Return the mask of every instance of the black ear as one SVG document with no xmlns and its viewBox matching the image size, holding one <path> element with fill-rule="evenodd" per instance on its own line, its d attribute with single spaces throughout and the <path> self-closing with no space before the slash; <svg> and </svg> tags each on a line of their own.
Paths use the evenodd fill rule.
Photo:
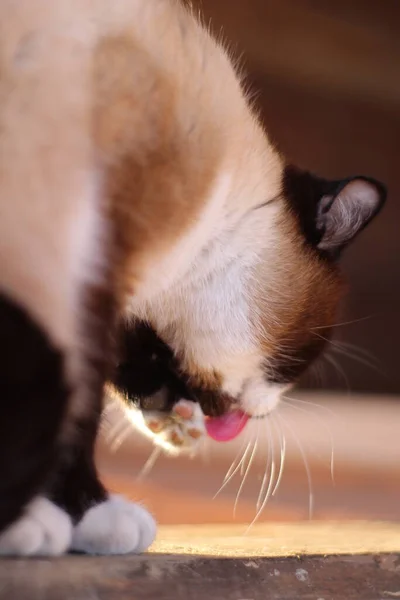
<svg viewBox="0 0 400 600">
<path fill-rule="evenodd" d="M 301 170 L 291 165 L 287 165 L 284 170 L 283 177 L 283 195 L 290 210 L 297 218 L 306 242 L 330 258 L 336 258 L 340 253 L 378 213 L 384 204 L 386 197 L 386 189 L 383 184 L 371 178 L 359 176 L 340 181 L 332 181 L 317 177 L 309 172 Z"/>
<path fill-rule="evenodd" d="M 322 233 L 321 238 L 317 246 L 321 250 L 335 254 L 339 252 L 353 240 L 368 224 L 378 213 L 382 207 L 386 197 L 386 189 L 379 181 L 360 176 L 339 183 L 333 194 L 323 195 L 318 202 L 316 218 L 316 229 Z"/>
</svg>

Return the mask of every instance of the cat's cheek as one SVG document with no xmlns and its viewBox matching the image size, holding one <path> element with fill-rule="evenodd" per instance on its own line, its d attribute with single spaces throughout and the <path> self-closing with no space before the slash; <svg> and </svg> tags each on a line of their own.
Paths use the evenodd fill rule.
<svg viewBox="0 0 400 600">
<path fill-rule="evenodd" d="M 257 378 L 246 383 L 240 398 L 240 407 L 245 413 L 252 417 L 262 417 L 267 415 L 274 411 L 279 404 L 283 395 L 290 387 L 288 384 L 278 384 L 270 383 L 261 378 Z"/>
</svg>

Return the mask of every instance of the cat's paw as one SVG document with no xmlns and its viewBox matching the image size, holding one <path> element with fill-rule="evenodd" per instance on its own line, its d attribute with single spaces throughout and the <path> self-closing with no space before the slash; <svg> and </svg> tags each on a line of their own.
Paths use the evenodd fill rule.
<svg viewBox="0 0 400 600">
<path fill-rule="evenodd" d="M 85 514 L 82 519 L 73 530 L 71 550 L 97 555 L 140 553 L 148 549 L 156 537 L 156 523 L 152 516 L 142 507 L 119 496 L 111 495 L 109 499 L 89 509 Z"/>
<path fill-rule="evenodd" d="M 150 412 L 143 415 L 144 420 L 147 427 L 151 432 L 153 438 L 158 444 L 175 453 L 181 451 L 193 451 L 197 449 L 200 441 L 204 439 L 206 435 L 205 420 L 204 415 L 199 404 L 188 400 L 183 399 L 176 403 L 172 410 L 169 414 L 158 412 Z"/>
<path fill-rule="evenodd" d="M 47 499 L 39 496 L 29 504 L 20 518 L 6 529 L 0 536 L 0 555 L 19 556 L 55 556 L 63 554 L 69 547 L 72 535 L 72 523 L 70 517 L 60 508 Z"/>
</svg>

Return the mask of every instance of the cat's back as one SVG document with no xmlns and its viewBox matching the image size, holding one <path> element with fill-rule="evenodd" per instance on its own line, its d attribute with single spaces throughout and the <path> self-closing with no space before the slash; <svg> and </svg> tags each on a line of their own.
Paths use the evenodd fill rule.
<svg viewBox="0 0 400 600">
<path fill-rule="evenodd" d="M 48 320 L 48 306 L 53 306 L 58 329 L 62 320 L 67 336 L 71 326 L 54 307 L 67 300 L 72 281 L 92 274 L 83 266 L 85 256 L 97 254 L 96 243 L 106 247 L 101 216 L 104 199 L 111 205 L 112 218 L 119 233 L 121 266 L 140 248 L 150 248 L 152 255 L 164 253 L 166 247 L 182 236 L 203 213 L 214 182 L 221 171 L 237 172 L 245 154 L 249 172 L 263 173 L 266 152 L 275 163 L 277 159 L 253 120 L 236 75 L 224 50 L 178 0 L 7 0 L 0 3 L 0 262 L 2 272 L 0 288 L 13 293 L 19 301 L 33 305 L 39 320 Z M 244 201 L 257 203 L 259 198 L 250 196 Z M 45 289 L 40 281 L 49 282 Z"/>
</svg>

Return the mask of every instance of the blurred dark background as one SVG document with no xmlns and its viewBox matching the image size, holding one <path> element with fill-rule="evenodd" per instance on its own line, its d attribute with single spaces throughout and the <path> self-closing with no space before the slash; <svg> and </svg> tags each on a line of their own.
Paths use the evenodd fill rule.
<svg viewBox="0 0 400 600">
<path fill-rule="evenodd" d="M 254 88 L 259 92 L 258 103 L 262 110 L 268 132 L 279 148 L 294 162 L 323 176 L 335 178 L 363 174 L 378 178 L 388 186 L 389 198 L 384 211 L 344 257 L 344 268 L 350 284 L 350 291 L 338 322 L 354 322 L 336 327 L 336 339 L 326 357 L 307 377 L 303 385 L 355 391 L 396 394 L 400 392 L 400 353 L 397 346 L 400 338 L 400 16 L 400 0 L 204 0 L 197 2 L 214 30 L 221 31 L 236 55 L 241 56 Z"/>
</svg>

